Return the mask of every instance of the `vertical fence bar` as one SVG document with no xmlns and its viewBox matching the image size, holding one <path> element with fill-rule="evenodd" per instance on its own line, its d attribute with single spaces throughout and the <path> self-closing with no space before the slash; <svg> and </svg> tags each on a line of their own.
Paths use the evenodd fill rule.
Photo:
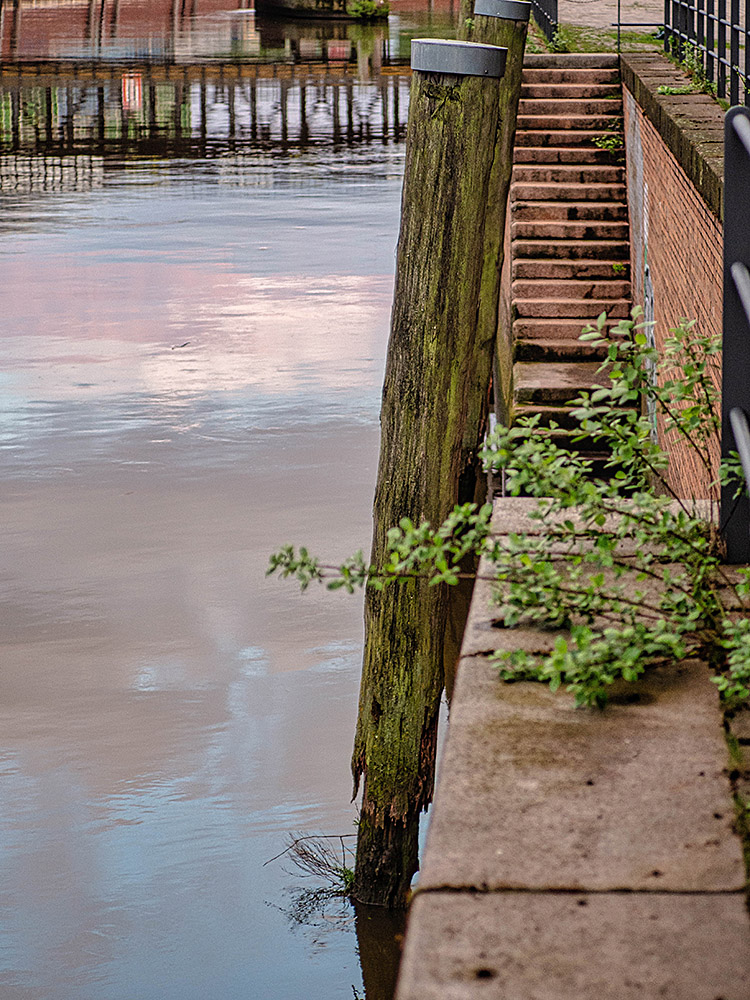
<svg viewBox="0 0 750 1000">
<path fill-rule="evenodd" d="M 740 40 L 739 33 L 740 27 L 739 22 L 740 0 L 730 0 L 730 104 L 734 106 L 739 103 L 739 83 L 740 65 L 739 46 Z"/>
<path fill-rule="evenodd" d="M 714 0 L 707 0 L 706 51 L 706 77 L 709 82 L 714 82 L 716 74 L 715 59 L 715 7 Z"/>
<path fill-rule="evenodd" d="M 696 28 L 695 24 L 696 18 L 696 10 L 695 5 L 688 0 L 683 0 L 685 15 L 685 24 L 686 36 L 688 43 L 694 47 L 696 38 Z"/>
<path fill-rule="evenodd" d="M 691 14 L 689 6 L 689 0 L 680 0 L 680 26 L 682 41 L 682 57 L 684 58 L 687 50 L 687 46 L 691 37 L 690 26 Z"/>
<path fill-rule="evenodd" d="M 726 10 L 726 0 L 718 0 L 717 51 L 717 95 L 720 97 L 726 97 L 726 27 L 727 23 Z"/>
<path fill-rule="evenodd" d="M 664 0 L 664 38 L 663 42 L 664 46 L 664 51 L 668 54 L 671 50 L 671 0 Z"/>
<path fill-rule="evenodd" d="M 722 380 L 722 458 L 737 449 L 730 422 L 730 413 L 735 409 L 750 410 L 750 323 L 732 272 L 733 266 L 750 264 L 750 179 L 750 112 L 745 108 L 733 108 L 727 114 L 725 120 L 724 197 L 724 287 Z M 727 548 L 726 561 L 733 564 L 750 562 L 750 501 L 745 494 L 734 500 L 732 486 L 722 487 L 721 502 L 721 529 Z"/>
<path fill-rule="evenodd" d="M 705 0 L 697 0 L 696 25 L 696 38 L 697 46 L 701 54 L 701 65 L 705 73 L 706 62 L 705 51 Z"/>
</svg>

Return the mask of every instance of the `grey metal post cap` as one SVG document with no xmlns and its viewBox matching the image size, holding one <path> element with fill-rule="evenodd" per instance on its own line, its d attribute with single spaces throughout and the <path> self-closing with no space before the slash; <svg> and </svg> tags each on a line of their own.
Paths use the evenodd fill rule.
<svg viewBox="0 0 750 1000">
<path fill-rule="evenodd" d="M 518 21 L 528 21 L 530 15 L 531 3 L 526 0 L 475 0 L 474 9 L 474 14 L 501 18 Z"/>
<path fill-rule="evenodd" d="M 500 78 L 504 75 L 507 53 L 507 49 L 496 46 L 460 41 L 436 39 L 413 39 L 411 43 L 411 68 L 418 71 L 444 74 L 482 76 Z"/>
</svg>

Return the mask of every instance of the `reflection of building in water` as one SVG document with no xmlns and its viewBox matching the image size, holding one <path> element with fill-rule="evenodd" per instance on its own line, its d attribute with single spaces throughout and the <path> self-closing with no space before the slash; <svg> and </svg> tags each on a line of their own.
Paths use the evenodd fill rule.
<svg viewBox="0 0 750 1000">
<path fill-rule="evenodd" d="M 392 13 L 388 21 L 369 25 L 355 22 L 262 16 L 253 9 L 253 0 L 0 0 L 0 64 L 21 64 L 66 61 L 193 63 L 204 61 L 341 61 L 381 64 L 409 61 L 410 38 L 414 36 L 452 33 L 459 0 L 392 0 Z"/>
<path fill-rule="evenodd" d="M 247 30 L 248 0 L 3 0 L 0 4 L 0 56 L 3 61 L 32 61 L 77 58 L 117 59 L 128 58 L 171 58 L 176 44 L 184 51 L 195 51 L 215 57 L 245 51 L 242 43 L 247 42 L 252 51 L 255 36 L 251 26 L 249 36 Z"/>
<path fill-rule="evenodd" d="M 459 0 L 392 0 L 392 15 L 388 24 L 366 25 L 336 21 L 292 19 L 256 15 L 252 0 L 0 0 L 0 61 L 20 63 L 66 60 L 193 62 L 206 59 L 223 61 L 261 57 L 316 59 L 328 57 L 326 39 L 336 42 L 348 37 L 360 55 L 362 40 L 376 37 L 386 59 L 408 59 L 408 42 L 410 35 L 450 31 Z M 409 15 L 417 14 L 419 24 L 409 24 Z M 401 37 L 400 21 L 405 18 L 406 28 Z"/>
<path fill-rule="evenodd" d="M 403 135 L 408 107 L 408 77 L 404 74 L 382 72 L 367 84 L 340 69 L 320 64 L 305 66 L 225 66 L 211 72 L 147 67 L 140 71 L 95 70 L 88 78 L 53 75 L 0 75 L 0 150 L 55 153 L 114 152 L 153 155 L 188 154 L 207 157 L 246 146 L 279 149 L 325 143 L 341 144 L 399 141 Z"/>
</svg>

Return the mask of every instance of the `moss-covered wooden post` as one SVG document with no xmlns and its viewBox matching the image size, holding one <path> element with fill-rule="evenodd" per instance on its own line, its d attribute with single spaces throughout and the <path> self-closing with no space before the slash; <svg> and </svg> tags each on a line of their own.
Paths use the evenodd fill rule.
<svg viewBox="0 0 750 1000">
<path fill-rule="evenodd" d="M 513 353 L 512 332 L 499 319 L 501 276 L 503 263 L 506 214 L 512 171 L 517 117 L 521 88 L 522 71 L 531 5 L 527 0 L 461 0 L 461 27 L 463 36 L 477 42 L 507 47 L 508 53 L 505 73 L 499 89 L 500 121 L 487 216 L 484 262 L 478 324 L 476 377 L 479 384 L 486 384 L 488 345 L 496 339 L 494 372 L 496 412 L 503 423 L 508 419 L 512 388 Z M 486 409 L 476 415 L 475 421 L 481 424 L 486 418 Z"/>
<path fill-rule="evenodd" d="M 412 79 L 394 301 L 381 413 L 381 449 L 374 509 L 373 564 L 383 563 L 388 529 L 405 517 L 439 523 L 459 500 L 461 479 L 475 455 L 466 453 L 467 421 L 474 410 L 475 339 L 485 245 L 485 222 L 499 121 L 498 89 L 505 62 L 505 50 L 492 46 L 430 39 L 412 41 Z M 443 653 L 447 602 L 444 588 L 408 581 L 379 592 L 369 590 L 366 599 L 366 635 L 358 721 L 352 765 L 356 789 L 364 781 L 358 836 L 354 894 L 361 902 L 387 906 L 402 905 L 417 864 L 418 819 L 432 798 L 438 712 L 443 683 Z"/>
</svg>

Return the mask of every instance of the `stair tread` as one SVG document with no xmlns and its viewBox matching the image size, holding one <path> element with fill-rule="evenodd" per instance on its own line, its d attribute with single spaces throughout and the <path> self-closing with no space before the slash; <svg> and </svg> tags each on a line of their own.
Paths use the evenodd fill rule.
<svg viewBox="0 0 750 1000">
<path fill-rule="evenodd" d="M 526 53 L 524 57 L 524 71 L 527 67 L 532 69 L 545 68 L 568 68 L 572 67 L 585 68 L 619 68 L 619 56 L 615 53 Z"/>
<path fill-rule="evenodd" d="M 516 144 L 522 147 L 535 146 L 558 148 L 568 148 L 590 144 L 592 149 L 598 149 L 593 144 L 593 140 L 602 136 L 603 130 L 599 128 L 554 129 L 549 127 L 518 128 L 516 135 Z"/>
<path fill-rule="evenodd" d="M 514 279 L 512 283 L 512 289 L 514 293 L 534 290 L 554 292 L 554 297 L 563 294 L 568 298 L 579 298 L 586 300 L 595 297 L 585 293 L 594 291 L 598 293 L 597 298 L 628 298 L 630 282 L 626 280 L 612 277 L 600 279 L 580 278 L 539 278 L 535 279 L 521 278 Z M 608 292 L 614 293 L 609 296 Z"/>
<path fill-rule="evenodd" d="M 622 111 L 622 104 L 619 98 L 565 97 L 559 94 L 554 97 L 525 97 L 522 93 L 519 105 L 519 116 L 532 115 L 551 115 L 555 116 L 568 115 L 578 116 L 579 115 L 597 116 L 613 114 L 621 117 Z"/>
</svg>

